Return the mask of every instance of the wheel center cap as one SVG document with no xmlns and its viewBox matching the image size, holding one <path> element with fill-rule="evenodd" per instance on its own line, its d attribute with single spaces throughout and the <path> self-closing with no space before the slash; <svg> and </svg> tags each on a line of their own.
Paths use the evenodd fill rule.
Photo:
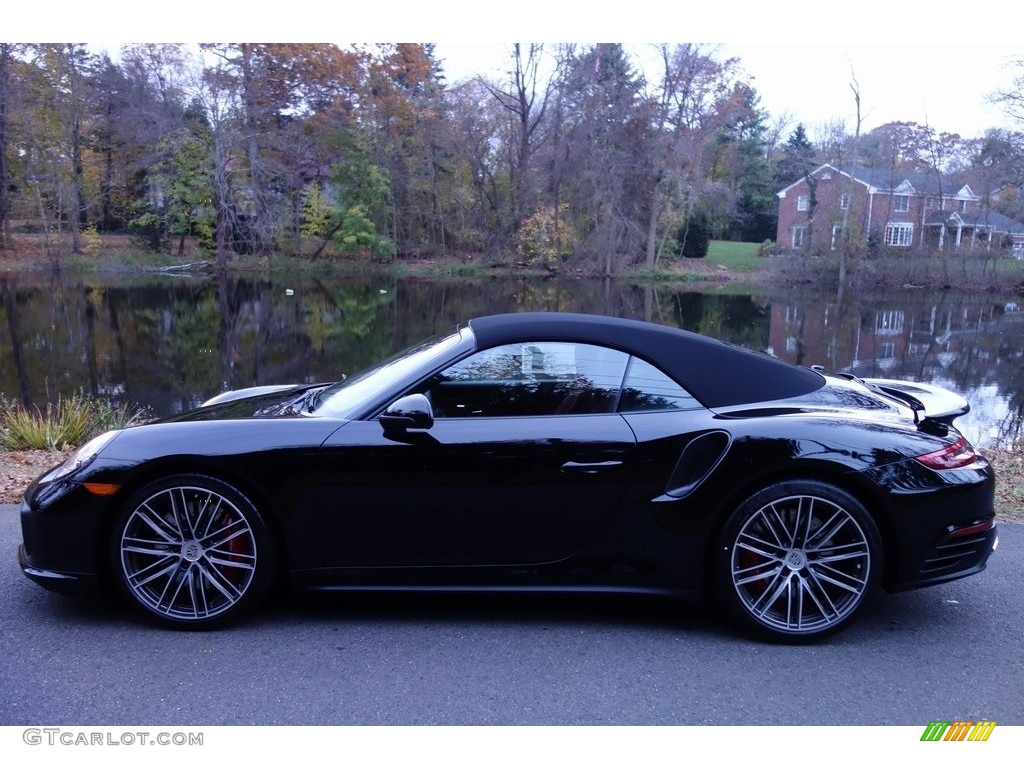
<svg viewBox="0 0 1024 768">
<path fill-rule="evenodd" d="M 785 565 L 795 572 L 802 569 L 807 565 L 807 558 L 805 553 L 801 550 L 795 550 L 790 551 L 786 556 L 784 560 Z"/>
<path fill-rule="evenodd" d="M 203 549 L 199 542 L 194 540 L 184 541 L 181 550 L 181 554 L 184 559 L 190 562 L 195 562 L 203 555 Z"/>
</svg>

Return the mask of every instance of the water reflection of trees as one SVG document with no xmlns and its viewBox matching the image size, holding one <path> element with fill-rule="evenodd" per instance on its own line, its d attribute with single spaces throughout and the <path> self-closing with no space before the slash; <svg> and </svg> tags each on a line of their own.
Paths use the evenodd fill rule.
<svg viewBox="0 0 1024 768">
<path fill-rule="evenodd" d="M 28 372 L 26 368 L 20 319 L 21 312 L 18 307 L 13 282 L 4 278 L 0 283 L 0 291 L 3 297 L 3 306 L 8 336 L 8 347 L 4 350 L 7 354 L 0 360 L 0 391 L 16 392 L 19 400 L 26 406 L 30 405 L 32 400 Z"/>
<path fill-rule="evenodd" d="M 468 282 L 380 279 L 301 278 L 288 279 L 80 278 L 46 279 L 21 275 L 0 281 L 0 392 L 36 404 L 78 390 L 153 407 L 159 413 L 179 412 L 224 389 L 258 384 L 334 380 L 474 316 L 498 312 L 575 311 L 649 320 L 702 333 L 795 362 L 865 375 L 937 381 L 968 394 L 988 387 L 1005 399 L 1009 410 L 1000 428 L 1003 435 L 1021 435 L 1024 407 L 1024 313 L 995 298 L 905 292 L 873 296 L 817 297 L 805 293 L 767 298 L 700 293 L 662 285 L 629 285 L 610 280 L 501 280 Z"/>
</svg>

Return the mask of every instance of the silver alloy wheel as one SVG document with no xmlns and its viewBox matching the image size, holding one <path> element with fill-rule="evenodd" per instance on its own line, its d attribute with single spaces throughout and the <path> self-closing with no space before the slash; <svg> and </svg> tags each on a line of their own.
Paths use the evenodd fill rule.
<svg viewBox="0 0 1024 768">
<path fill-rule="evenodd" d="M 205 486 L 175 485 L 153 493 L 130 512 L 121 530 L 119 545 L 121 571 L 125 585 L 138 602 L 158 616 L 185 622 L 206 620 L 230 610 L 246 595 L 256 573 L 257 559 L 256 535 L 246 514 L 229 498 Z"/>
<path fill-rule="evenodd" d="M 832 500 L 812 495 L 793 495 L 772 500 L 750 515 L 737 534 L 732 548 L 730 571 L 733 588 L 751 618 L 769 629 L 789 634 L 817 634 L 841 624 L 860 604 L 870 583 L 872 563 L 868 536 L 853 514 Z"/>
</svg>

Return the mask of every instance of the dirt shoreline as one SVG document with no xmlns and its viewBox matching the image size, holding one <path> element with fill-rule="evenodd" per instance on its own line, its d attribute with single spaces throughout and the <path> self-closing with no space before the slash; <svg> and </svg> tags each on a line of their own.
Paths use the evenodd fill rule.
<svg viewBox="0 0 1024 768">
<path fill-rule="evenodd" d="M 597 260 L 589 268 L 565 267 L 556 270 L 519 261 L 515 253 L 500 254 L 405 254 L 384 263 L 367 258 L 345 257 L 313 259 L 308 257 L 276 255 L 268 257 L 233 255 L 226 266 L 229 275 L 265 274 L 283 270 L 291 274 L 336 274 L 340 276 L 384 272 L 406 277 L 445 279 L 479 279 L 536 277 L 565 278 L 605 278 Z M 711 251 L 707 258 L 664 261 L 654 270 L 640 265 L 620 266 L 612 278 L 640 283 L 683 284 L 692 289 L 716 290 L 732 284 L 767 290 L 798 287 L 836 291 L 839 266 L 835 252 L 820 257 L 790 256 L 748 258 Z M 899 254 L 869 257 L 858 255 L 848 260 L 846 287 L 852 290 L 893 289 L 956 290 L 1024 297 L 1024 261 L 943 255 Z M 137 242 L 129 235 L 104 235 L 101 255 L 62 255 L 60 271 L 71 275 L 146 274 L 213 275 L 215 261 L 191 241 L 182 256 L 138 250 Z M 45 274 L 53 271 L 53 264 L 41 255 L 41 238 L 35 235 L 16 234 L 13 248 L 0 251 L 0 274 Z"/>
</svg>

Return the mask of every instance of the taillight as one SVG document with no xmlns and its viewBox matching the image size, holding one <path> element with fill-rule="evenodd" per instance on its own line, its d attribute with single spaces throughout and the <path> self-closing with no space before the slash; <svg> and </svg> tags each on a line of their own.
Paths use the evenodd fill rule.
<svg viewBox="0 0 1024 768">
<path fill-rule="evenodd" d="M 972 445 L 964 437 L 960 437 L 956 442 L 940 450 L 916 457 L 917 461 L 934 470 L 944 470 L 960 468 L 975 463 L 977 455 Z"/>
</svg>

